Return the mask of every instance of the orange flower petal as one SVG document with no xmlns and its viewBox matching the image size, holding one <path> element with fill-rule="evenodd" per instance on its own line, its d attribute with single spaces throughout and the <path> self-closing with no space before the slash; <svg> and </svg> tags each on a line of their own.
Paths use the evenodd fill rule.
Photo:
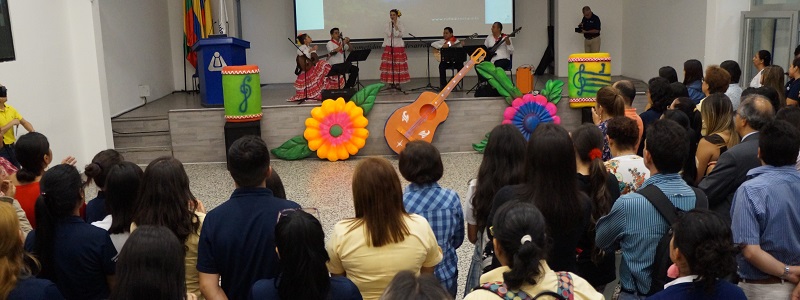
<svg viewBox="0 0 800 300">
<path fill-rule="evenodd" d="M 321 143 L 321 144 L 317 150 L 316 150 L 318 157 L 322 159 L 326 159 L 328 156 L 330 145 L 325 143 Z"/>
<path fill-rule="evenodd" d="M 314 151 L 318 151 L 321 147 L 323 144 L 323 139 L 319 138 L 317 139 L 307 139 L 308 141 L 308 146 L 310 150 Z"/>
<path fill-rule="evenodd" d="M 304 138 L 309 142 L 313 140 L 321 139 L 321 135 L 319 130 L 315 128 L 310 128 L 309 126 L 304 132 Z"/>
<path fill-rule="evenodd" d="M 360 128 L 364 128 L 368 125 L 368 121 L 365 117 L 361 116 L 355 118 L 351 118 L 354 127 Z"/>
<path fill-rule="evenodd" d="M 349 154 L 354 155 L 358 153 L 359 149 L 359 148 L 354 145 L 353 144 L 351 141 L 348 141 L 344 143 L 344 147 L 345 147 Z"/>
<path fill-rule="evenodd" d="M 336 153 L 338 157 L 338 159 L 343 160 L 345 160 L 349 158 L 350 154 L 346 148 L 346 147 L 341 145 L 336 148 Z"/>
<path fill-rule="evenodd" d="M 321 107 L 316 107 L 311 110 L 311 114 L 312 118 L 318 121 L 318 122 L 322 122 L 327 115 Z"/>
<path fill-rule="evenodd" d="M 369 132 L 367 129 L 363 128 L 355 128 L 352 134 L 352 136 L 357 137 L 364 139 L 365 139 L 369 136 Z"/>
<path fill-rule="evenodd" d="M 353 145 L 360 149 L 364 147 L 366 140 L 362 138 L 354 136 L 353 136 L 350 141 Z"/>
<path fill-rule="evenodd" d="M 308 128 L 309 127 L 318 129 L 320 124 L 320 122 L 313 118 L 307 118 L 305 122 L 305 126 Z"/>
</svg>

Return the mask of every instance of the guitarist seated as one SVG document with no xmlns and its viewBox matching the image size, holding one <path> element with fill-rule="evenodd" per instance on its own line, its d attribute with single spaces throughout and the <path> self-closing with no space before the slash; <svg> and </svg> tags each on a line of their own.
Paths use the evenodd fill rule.
<svg viewBox="0 0 800 300">
<path fill-rule="evenodd" d="M 513 54 L 514 48 L 508 35 L 502 33 L 503 27 L 502 23 L 496 22 L 492 25 L 491 30 L 492 34 L 487 37 L 483 45 L 488 49 L 493 49 L 497 43 L 504 43 L 496 47 L 495 51 L 487 51 L 489 56 L 495 55 L 491 58 L 491 62 L 496 66 L 505 70 L 511 69 L 511 63 L 510 59 L 512 54 Z"/>
<path fill-rule="evenodd" d="M 462 47 L 461 42 L 453 36 L 453 31 L 451 27 L 445 27 L 443 31 L 443 39 L 432 43 L 431 46 L 436 49 L 440 49 L 454 47 Z M 449 69 L 459 69 L 463 68 L 463 62 L 459 61 L 458 62 L 446 61 L 443 58 L 439 65 L 440 88 L 446 86 L 448 82 L 446 75 L 446 71 Z"/>
<path fill-rule="evenodd" d="M 321 93 L 324 87 L 326 76 L 331 69 L 331 65 L 325 61 L 320 59 L 316 52 L 318 46 L 310 46 L 312 42 L 311 37 L 306 34 L 300 34 L 297 38 L 298 48 L 296 60 L 297 67 L 295 72 L 298 76 L 295 82 L 296 95 L 287 101 L 298 101 L 306 99 L 315 99 L 319 100 L 321 97 Z"/>
<path fill-rule="evenodd" d="M 339 28 L 334 28 L 330 30 L 331 40 L 327 42 L 326 47 L 330 55 L 327 61 L 332 65 L 332 68 L 336 74 L 343 75 L 350 73 L 350 75 L 344 88 L 350 88 L 354 87 L 357 81 L 359 72 L 359 68 L 349 63 L 345 63 L 345 56 L 351 47 L 350 42 L 350 38 L 342 38 Z"/>
</svg>

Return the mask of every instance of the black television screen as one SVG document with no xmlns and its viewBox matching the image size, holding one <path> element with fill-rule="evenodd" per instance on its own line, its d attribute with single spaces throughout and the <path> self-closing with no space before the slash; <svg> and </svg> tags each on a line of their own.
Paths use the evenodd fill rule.
<svg viewBox="0 0 800 300">
<path fill-rule="evenodd" d="M 8 0 L 0 0 L 0 62 L 9 61 L 15 60 L 15 54 L 13 42 L 11 26 L 10 21 L 10 16 L 8 8 Z"/>
</svg>

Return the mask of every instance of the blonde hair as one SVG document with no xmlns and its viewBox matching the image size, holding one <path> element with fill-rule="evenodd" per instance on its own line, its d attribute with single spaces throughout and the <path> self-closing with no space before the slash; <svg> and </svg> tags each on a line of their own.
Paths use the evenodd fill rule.
<svg viewBox="0 0 800 300">
<path fill-rule="evenodd" d="M 16 286 L 20 275 L 30 273 L 30 271 L 25 263 L 23 258 L 30 255 L 24 252 L 23 243 L 21 237 L 20 226 L 16 211 L 12 204 L 4 203 L 0 203 L 0 299 L 6 299 L 10 293 Z"/>
<path fill-rule="evenodd" d="M 706 129 L 706 137 L 716 133 L 729 133 L 729 138 L 725 145 L 729 148 L 735 146 L 739 141 L 739 136 L 735 129 L 734 116 L 734 111 L 732 107 L 732 104 L 728 97 L 720 93 L 709 95 L 705 100 L 702 101 L 701 108 L 701 117 Z"/>
<path fill-rule="evenodd" d="M 762 73 L 762 85 L 771 87 L 777 90 L 779 96 L 779 100 L 781 107 L 774 108 L 777 110 L 786 105 L 785 84 L 785 74 L 783 68 L 774 64 L 769 66 L 765 67 Z"/>
</svg>

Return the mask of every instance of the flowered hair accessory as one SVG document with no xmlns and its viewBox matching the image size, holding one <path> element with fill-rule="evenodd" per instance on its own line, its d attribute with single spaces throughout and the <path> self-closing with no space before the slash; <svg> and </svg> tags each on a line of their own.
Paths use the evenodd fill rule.
<svg viewBox="0 0 800 300">
<path fill-rule="evenodd" d="M 602 153 L 600 149 L 596 148 L 594 148 L 589 152 L 589 156 L 590 160 L 594 160 L 597 159 L 602 158 Z"/>
<path fill-rule="evenodd" d="M 400 16 L 401 18 L 402 14 L 401 11 L 398 9 L 392 9 L 391 12 L 395 12 L 399 18 Z"/>
</svg>

